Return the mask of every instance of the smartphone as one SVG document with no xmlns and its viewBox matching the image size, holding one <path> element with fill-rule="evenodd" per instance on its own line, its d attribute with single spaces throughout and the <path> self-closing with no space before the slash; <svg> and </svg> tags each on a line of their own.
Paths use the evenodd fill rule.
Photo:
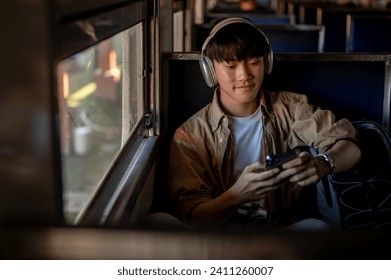
<svg viewBox="0 0 391 280">
<path fill-rule="evenodd" d="M 294 149 L 285 153 L 272 155 L 267 155 L 266 158 L 266 164 L 264 170 L 269 170 L 273 168 L 278 168 L 282 171 L 282 167 L 281 167 L 284 163 L 289 161 L 295 158 L 300 154 L 300 150 L 296 149 Z"/>
</svg>

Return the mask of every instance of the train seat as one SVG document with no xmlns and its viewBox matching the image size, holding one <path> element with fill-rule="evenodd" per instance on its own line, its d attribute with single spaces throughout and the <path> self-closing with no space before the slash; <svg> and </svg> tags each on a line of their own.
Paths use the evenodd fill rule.
<svg viewBox="0 0 391 280">
<path fill-rule="evenodd" d="M 361 15 L 348 15 L 347 19 L 346 52 L 386 52 L 391 53 L 391 14 L 382 16 L 380 15 L 375 16 Z"/>
<path fill-rule="evenodd" d="M 348 15 L 370 15 L 374 16 L 391 15 L 391 10 L 387 9 L 370 9 L 355 7 L 351 8 L 347 7 L 318 7 L 317 10 L 317 24 L 324 25 L 325 27 L 325 39 L 324 52 L 345 52 L 346 48 L 346 40 L 347 18 Z"/>
<path fill-rule="evenodd" d="M 274 52 L 322 52 L 324 45 L 324 37 L 325 31 L 324 26 L 320 25 L 298 24 L 294 25 L 288 24 L 256 24 L 267 36 Z M 212 28 L 211 24 L 194 25 L 195 41 L 192 48 L 196 51 L 201 50 L 202 45 Z"/>
<path fill-rule="evenodd" d="M 363 55 L 315 53 L 298 54 L 288 53 L 275 53 L 273 73 L 265 77 L 263 87 L 272 90 L 286 90 L 306 94 L 311 103 L 319 105 L 324 109 L 329 109 L 335 112 L 337 118 L 345 117 L 352 121 L 368 120 L 381 124 L 386 134 L 390 133 L 389 123 L 390 119 L 391 72 L 386 70 L 391 58 L 386 55 Z M 164 100 L 162 111 L 164 115 L 163 149 L 166 153 L 163 162 L 168 160 L 169 145 L 174 132 L 184 121 L 211 101 L 213 96 L 213 89 L 206 86 L 200 70 L 198 61 L 200 52 L 188 53 L 167 52 L 163 54 L 163 72 L 162 95 Z M 163 176 L 168 171 L 163 168 L 168 164 L 162 164 Z"/>
</svg>

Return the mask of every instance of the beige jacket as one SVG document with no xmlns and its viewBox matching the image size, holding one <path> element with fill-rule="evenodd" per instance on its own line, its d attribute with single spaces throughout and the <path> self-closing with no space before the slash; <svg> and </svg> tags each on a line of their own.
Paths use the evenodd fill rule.
<svg viewBox="0 0 391 280">
<path fill-rule="evenodd" d="M 170 153 L 169 172 L 169 186 L 172 199 L 179 218 L 188 221 L 195 206 L 218 196 L 234 184 L 232 180 L 233 168 L 234 142 L 229 130 L 227 117 L 219 106 L 218 97 L 219 92 L 217 88 L 213 97 L 213 101 L 191 117 L 177 129 L 172 140 Z M 263 90 L 260 94 L 260 104 L 262 112 L 263 129 L 261 162 L 264 163 L 266 154 L 281 153 L 298 146 L 313 146 L 320 152 L 324 152 L 339 140 L 344 139 L 357 140 L 357 132 L 348 120 L 342 119 L 336 122 L 334 114 L 327 110 L 322 110 L 309 104 L 306 96 L 288 92 L 271 92 Z M 294 202 L 290 185 L 286 185 L 278 194 L 274 193 L 268 197 L 266 209 L 270 212 L 289 212 Z"/>
</svg>

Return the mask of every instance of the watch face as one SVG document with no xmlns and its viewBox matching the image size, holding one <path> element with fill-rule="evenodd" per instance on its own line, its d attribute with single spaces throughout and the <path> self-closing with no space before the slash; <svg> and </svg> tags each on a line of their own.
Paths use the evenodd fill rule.
<svg viewBox="0 0 391 280">
<path fill-rule="evenodd" d="M 333 158 L 327 154 L 320 154 L 329 167 L 330 171 L 329 174 L 332 174 L 334 172 L 335 168 L 335 162 Z"/>
</svg>

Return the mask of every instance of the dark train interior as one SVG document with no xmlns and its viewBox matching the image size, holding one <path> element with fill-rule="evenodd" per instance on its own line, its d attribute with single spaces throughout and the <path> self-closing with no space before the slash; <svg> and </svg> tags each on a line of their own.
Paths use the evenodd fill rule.
<svg viewBox="0 0 391 280">
<path fill-rule="evenodd" d="M 55 0 L 13 1 L 4 4 L 0 11 L 1 40 L 0 149 L 0 259 L 386 259 L 390 257 L 391 193 L 391 18 L 390 2 L 382 0 L 256 0 L 256 7 L 249 10 L 238 0 L 103 0 L 99 1 Z M 180 124 L 212 100 L 213 90 L 205 84 L 199 66 L 201 46 L 216 22 L 231 15 L 251 19 L 268 37 L 274 52 L 273 72 L 265 78 L 263 87 L 272 90 L 285 90 L 306 94 L 311 102 L 334 112 L 337 118 L 349 118 L 359 131 L 366 177 L 360 178 L 361 187 L 349 193 L 343 176 L 335 178 L 335 185 L 340 187 L 340 199 L 346 207 L 341 210 L 341 230 L 336 232 L 278 232 L 270 231 L 241 233 L 209 228 L 188 228 L 178 224 L 173 216 L 167 186 L 168 159 L 171 137 Z M 370 160 L 376 157 L 383 163 L 379 166 Z M 155 218 L 161 213 L 169 214 L 162 220 Z"/>
</svg>

